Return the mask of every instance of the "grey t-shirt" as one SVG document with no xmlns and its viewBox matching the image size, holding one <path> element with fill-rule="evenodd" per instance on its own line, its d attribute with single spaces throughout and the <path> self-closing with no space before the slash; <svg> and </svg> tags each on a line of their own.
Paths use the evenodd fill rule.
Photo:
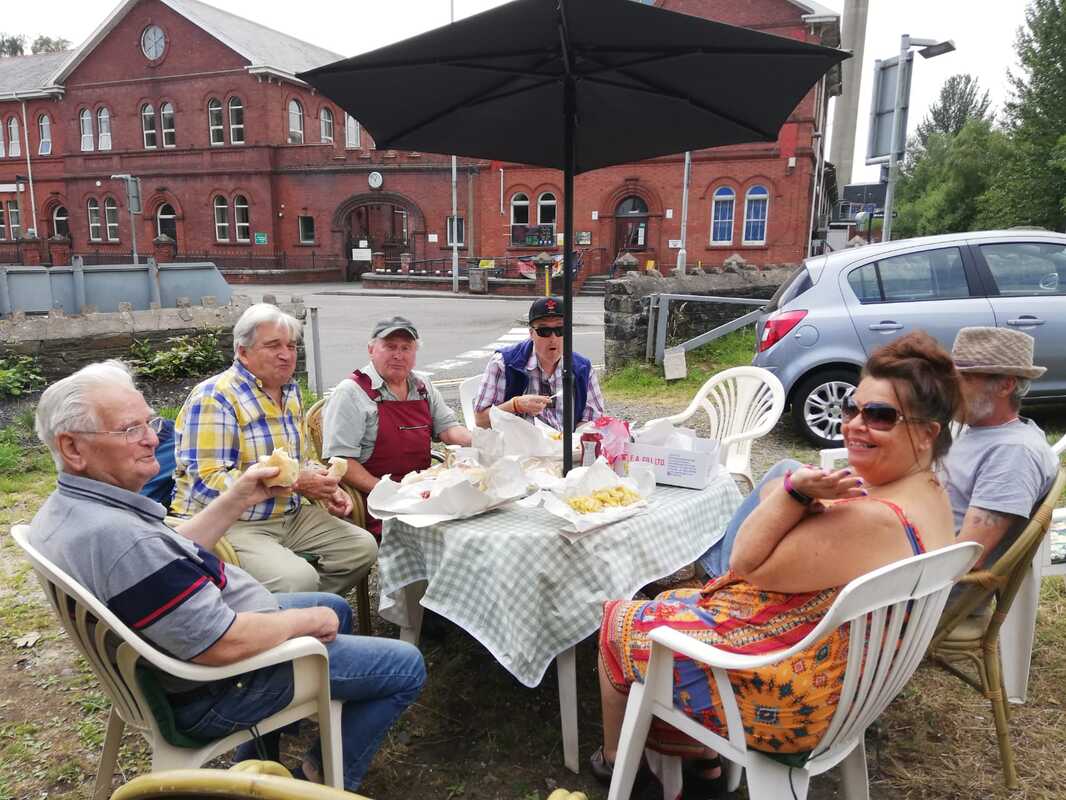
<svg viewBox="0 0 1066 800">
<path fill-rule="evenodd" d="M 941 483 L 947 490 L 953 513 L 956 532 L 961 529 L 966 512 L 970 506 L 1019 517 L 999 544 L 984 559 L 984 564 L 991 564 L 1005 552 L 1024 528 L 1035 505 L 1049 490 L 1058 468 L 1058 462 L 1047 441 L 1045 434 L 1033 421 L 1026 418 L 1019 418 L 1003 425 L 969 427 L 955 441 L 944 460 L 940 470 Z"/>
<path fill-rule="evenodd" d="M 351 379 L 347 378 L 336 387 L 326 402 L 323 413 L 323 459 L 337 456 L 355 459 L 364 464 L 372 456 L 378 432 L 378 419 L 377 404 Z M 434 438 L 439 438 L 444 431 L 461 425 L 453 411 L 448 407 L 440 393 L 428 379 L 422 378 L 427 391 Z M 398 400 L 370 363 L 359 370 L 370 378 L 372 387 L 381 392 L 383 402 Z M 408 399 L 418 399 L 416 376 L 412 374 L 408 378 Z"/>
<path fill-rule="evenodd" d="M 107 605 L 116 616 L 158 648 L 179 659 L 189 661 L 213 646 L 228 630 L 239 612 L 276 612 L 278 603 L 270 592 L 242 569 L 225 563 L 164 524 L 164 508 L 156 502 L 113 485 L 60 472 L 56 491 L 47 499 L 32 521 L 30 541 L 41 553 Z M 194 685 L 183 681 L 164 680 L 165 688 L 175 691 Z"/>
</svg>

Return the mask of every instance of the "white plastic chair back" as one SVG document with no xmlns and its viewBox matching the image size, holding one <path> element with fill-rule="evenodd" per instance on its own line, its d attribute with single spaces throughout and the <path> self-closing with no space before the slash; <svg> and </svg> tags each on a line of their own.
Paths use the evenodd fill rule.
<svg viewBox="0 0 1066 800">
<path fill-rule="evenodd" d="M 732 473 L 745 476 L 750 484 L 754 486 L 750 463 L 750 454 L 753 441 L 769 432 L 777 423 L 783 411 L 786 399 L 783 386 L 777 377 L 765 369 L 751 366 L 740 366 L 725 370 L 713 376 L 702 386 L 684 411 L 666 418 L 676 425 L 682 425 L 701 410 L 707 414 L 710 427 L 710 436 L 720 442 L 720 462 Z"/>
<path fill-rule="evenodd" d="M 474 404 L 482 378 L 482 376 L 474 376 L 465 379 L 460 383 L 459 390 L 460 405 L 464 423 L 472 431 L 476 426 Z"/>
<path fill-rule="evenodd" d="M 143 661 L 158 671 L 192 681 L 209 683 L 275 664 L 293 661 L 294 691 L 291 705 L 257 724 L 263 734 L 310 716 L 318 715 L 325 773 L 329 784 L 340 789 L 343 785 L 340 737 L 340 702 L 330 700 L 328 657 L 324 645 L 311 637 L 298 637 L 251 658 L 223 667 L 205 667 L 175 659 L 161 652 L 131 630 L 98 599 L 33 547 L 28 541 L 29 525 L 14 525 L 11 533 L 30 563 L 64 630 L 85 658 L 111 700 L 112 710 L 93 797 L 110 797 L 111 780 L 124 725 L 134 727 L 149 743 L 153 750 L 152 772 L 175 768 L 193 768 L 253 737 L 245 730 L 198 748 L 179 748 L 165 741 L 135 674 L 138 664 Z"/>
<path fill-rule="evenodd" d="M 852 581 L 842 590 L 828 613 L 809 635 L 788 650 L 753 657 L 720 650 L 665 626 L 653 630 L 651 659 L 645 683 L 633 685 L 628 702 L 609 800 L 627 798 L 653 714 L 723 755 L 730 763 L 730 788 L 734 791 L 740 780 L 739 766 L 747 769 L 749 796 L 753 800 L 778 800 L 794 791 L 797 798 L 805 797 L 809 779 L 848 759 L 844 769 L 845 798 L 868 797 L 863 740 L 864 732 L 900 692 L 920 663 L 945 605 L 952 584 L 972 567 L 981 551 L 978 544 L 966 542 L 898 561 Z M 784 661 L 815 644 L 845 623 L 850 623 L 848 659 L 838 705 L 827 732 L 803 768 L 790 769 L 756 751 L 748 750 L 739 710 L 728 676 L 729 669 L 752 669 Z M 711 666 L 727 723 L 727 738 L 720 737 L 673 707 L 673 663 L 676 652 Z M 673 797 L 680 788 L 680 759 L 665 759 L 664 796 Z"/>
</svg>

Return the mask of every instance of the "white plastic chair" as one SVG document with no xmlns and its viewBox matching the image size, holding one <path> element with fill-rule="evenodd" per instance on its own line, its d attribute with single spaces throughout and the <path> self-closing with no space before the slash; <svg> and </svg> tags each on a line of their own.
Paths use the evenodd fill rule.
<svg viewBox="0 0 1066 800">
<path fill-rule="evenodd" d="M 253 737 L 245 730 L 196 748 L 177 747 L 166 741 L 135 673 L 140 663 L 170 675 L 196 682 L 216 681 L 275 664 L 293 662 L 294 696 L 288 707 L 256 724 L 261 734 L 271 732 L 303 718 L 318 716 L 325 777 L 329 785 L 342 789 L 341 702 L 330 699 L 328 654 L 324 645 L 312 637 L 297 637 L 248 659 L 223 667 L 208 667 L 180 661 L 161 652 L 131 630 L 89 592 L 28 543 L 29 525 L 14 525 L 11 535 L 23 550 L 68 636 L 85 658 L 111 700 L 112 706 L 93 795 L 94 800 L 105 800 L 111 793 L 111 783 L 124 728 L 128 724 L 145 738 L 152 749 L 152 771 L 200 767 L 205 762 Z"/>
<path fill-rule="evenodd" d="M 740 366 L 725 370 L 713 376 L 702 386 L 684 411 L 666 418 L 675 425 L 683 424 L 701 409 L 707 413 L 710 425 L 710 436 L 720 442 L 720 461 L 730 473 L 744 476 L 753 488 L 754 482 L 751 472 L 750 455 L 753 441 L 768 433 L 777 423 L 783 411 L 786 399 L 784 389 L 778 378 L 765 369 L 751 366 Z"/>
<path fill-rule="evenodd" d="M 459 386 L 459 395 L 461 411 L 463 416 L 463 420 L 468 429 L 473 430 L 476 426 L 474 404 L 482 378 L 480 375 L 467 378 L 462 381 Z"/>
<path fill-rule="evenodd" d="M 810 778 L 842 763 L 843 795 L 850 800 L 869 797 L 863 734 L 904 686 L 921 661 L 946 602 L 951 585 L 974 565 L 981 547 L 969 541 L 898 561 L 852 581 L 842 590 L 827 614 L 810 634 L 788 650 L 757 656 L 728 653 L 664 626 L 649 633 L 653 642 L 645 683 L 631 686 L 608 800 L 628 799 L 653 715 L 720 753 L 727 763 L 730 791 L 737 789 L 742 768 L 747 770 L 748 796 L 753 800 L 805 799 Z M 839 703 L 823 740 L 803 767 L 790 768 L 747 746 L 743 726 L 727 669 L 751 669 L 778 663 L 815 644 L 845 623 L 850 623 L 849 653 Z M 717 735 L 673 707 L 673 670 L 675 653 L 711 666 L 727 723 L 728 739 Z M 661 756 L 664 797 L 673 800 L 681 791 L 681 759 Z"/>
</svg>

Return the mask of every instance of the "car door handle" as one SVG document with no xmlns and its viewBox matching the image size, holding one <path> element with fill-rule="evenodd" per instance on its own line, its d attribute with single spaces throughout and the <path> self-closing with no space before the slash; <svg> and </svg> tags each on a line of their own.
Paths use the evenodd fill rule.
<svg viewBox="0 0 1066 800">
<path fill-rule="evenodd" d="M 904 325 L 891 321 L 883 321 L 879 323 L 868 325 L 869 330 L 880 332 L 889 332 L 901 330 Z"/>
<path fill-rule="evenodd" d="M 1043 325 L 1045 321 L 1037 317 L 1026 315 L 1022 315 L 1021 317 L 1007 321 L 1007 325 L 1015 327 L 1026 327 Z"/>
</svg>

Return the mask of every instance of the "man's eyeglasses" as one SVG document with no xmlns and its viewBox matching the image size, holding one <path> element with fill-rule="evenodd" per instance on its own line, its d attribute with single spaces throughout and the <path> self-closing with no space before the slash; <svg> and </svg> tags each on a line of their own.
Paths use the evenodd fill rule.
<svg viewBox="0 0 1066 800">
<path fill-rule="evenodd" d="M 539 337 L 545 338 L 553 335 L 559 337 L 563 337 L 563 327 L 561 326 L 555 327 L 544 326 L 533 328 Z"/>
<path fill-rule="evenodd" d="M 127 444 L 135 444 L 141 442 L 146 436 L 149 429 L 153 432 L 157 434 L 162 430 L 164 422 L 164 418 L 156 416 L 141 424 L 135 425 L 123 430 L 115 431 L 70 431 L 70 433 L 105 435 L 113 436 L 118 435 L 124 436 Z"/>
<path fill-rule="evenodd" d="M 906 417 L 895 407 L 887 403 L 873 402 L 861 406 L 849 395 L 842 401 L 841 408 L 842 419 L 845 423 L 850 422 L 861 415 L 865 425 L 871 429 L 881 431 L 888 431 L 893 429 L 901 422 L 919 422 L 924 420 L 912 417 Z"/>
</svg>

